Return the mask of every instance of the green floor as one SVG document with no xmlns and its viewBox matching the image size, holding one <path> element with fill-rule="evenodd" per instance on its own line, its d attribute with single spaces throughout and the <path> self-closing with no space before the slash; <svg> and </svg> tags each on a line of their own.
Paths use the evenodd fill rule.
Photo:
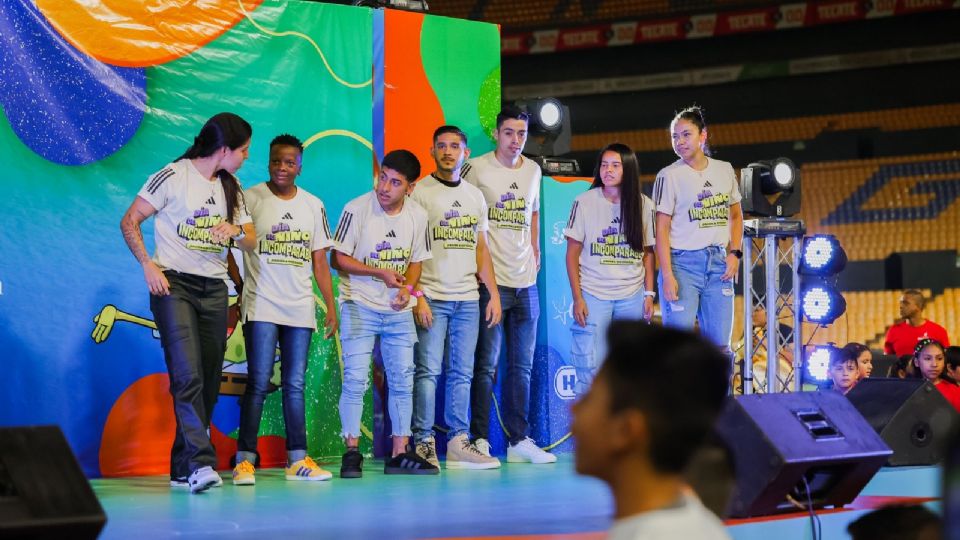
<svg viewBox="0 0 960 540">
<path fill-rule="evenodd" d="M 590 538 L 610 526 L 611 501 L 606 488 L 600 482 L 574 474 L 571 456 L 563 456 L 556 465 L 505 464 L 501 469 L 486 471 L 443 471 L 439 477 L 384 476 L 381 461 L 368 462 L 362 479 L 310 483 L 285 481 L 282 469 L 258 470 L 256 487 L 234 487 L 226 473 L 224 486 L 199 495 L 169 488 L 166 476 L 95 480 L 91 481 L 109 519 L 101 538 L 211 537 L 250 538 L 365 538 L 390 539 L 483 536 L 505 536 L 561 534 L 568 538 Z M 934 497 L 939 493 L 939 469 L 933 468 L 883 469 L 863 491 L 863 496 Z M 779 540 L 810 539 L 809 519 L 803 515 L 731 525 L 730 534 L 738 540 L 775 538 Z M 845 525 L 868 510 L 861 508 L 822 515 L 824 538 L 845 538 Z"/>
</svg>

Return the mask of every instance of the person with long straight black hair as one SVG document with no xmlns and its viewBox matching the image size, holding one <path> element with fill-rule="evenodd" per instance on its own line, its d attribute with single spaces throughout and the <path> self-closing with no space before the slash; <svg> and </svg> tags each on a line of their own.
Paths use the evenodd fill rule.
<svg viewBox="0 0 960 540">
<path fill-rule="evenodd" d="M 564 234 L 567 238 L 566 267 L 573 297 L 572 358 L 577 376 L 575 391 L 579 396 L 587 391 L 605 355 L 606 329 L 613 319 L 651 320 L 653 309 L 655 260 L 653 226 L 653 203 L 641 190 L 638 161 L 632 149 L 623 144 L 613 142 L 599 152 L 592 188 L 575 198 Z"/>
<path fill-rule="evenodd" d="M 189 487 L 194 494 L 223 483 L 214 469 L 216 457 L 209 435 L 212 413 L 218 395 L 227 334 L 227 253 L 231 240 L 244 251 L 255 248 L 256 234 L 244 203 L 240 185 L 234 174 L 248 157 L 252 129 L 246 121 L 233 113 L 220 113 L 209 119 L 184 154 L 149 177 L 120 222 L 125 242 L 142 267 L 150 295 L 150 306 L 158 329 L 170 380 L 170 392 L 173 397 L 176 431 L 171 456 L 171 487 Z M 147 253 L 141 230 L 141 223 L 153 215 L 156 249 L 152 259 Z"/>
</svg>

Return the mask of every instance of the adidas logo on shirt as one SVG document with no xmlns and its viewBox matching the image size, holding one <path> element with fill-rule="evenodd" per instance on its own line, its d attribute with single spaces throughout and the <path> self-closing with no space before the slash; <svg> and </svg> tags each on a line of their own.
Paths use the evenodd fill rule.
<svg viewBox="0 0 960 540">
<path fill-rule="evenodd" d="M 704 184 L 703 186 L 704 188 L 711 187 L 712 187 L 712 184 L 711 184 L 708 179 Z"/>
<path fill-rule="evenodd" d="M 509 186 L 509 189 L 519 189 L 517 183 L 515 182 Z"/>
<path fill-rule="evenodd" d="M 281 219 L 286 220 L 292 220 L 294 219 L 290 212 L 288 212 L 284 214 Z"/>
<path fill-rule="evenodd" d="M 621 222 L 621 217 L 619 216 L 616 217 L 615 216 L 612 222 L 614 224 L 620 224 Z"/>
<path fill-rule="evenodd" d="M 387 233 L 386 237 L 391 238 L 396 238 L 397 236 L 394 231 L 395 230 L 390 230 L 389 233 Z"/>
<path fill-rule="evenodd" d="M 217 203 L 212 195 L 206 202 L 205 204 L 214 205 Z"/>
<path fill-rule="evenodd" d="M 461 204 L 457 201 L 455 200 L 452 205 L 452 207 L 457 208 L 461 207 Z"/>
</svg>

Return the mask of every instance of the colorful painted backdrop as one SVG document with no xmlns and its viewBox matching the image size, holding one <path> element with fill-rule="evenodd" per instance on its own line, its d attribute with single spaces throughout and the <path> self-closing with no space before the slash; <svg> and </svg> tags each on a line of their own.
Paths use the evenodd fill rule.
<svg viewBox="0 0 960 540">
<path fill-rule="evenodd" d="M 9 0 L 0 5 L 0 158 L 5 170 L 0 208 L 0 354 L 6 374 L 0 383 L 0 425 L 59 424 L 90 476 L 167 473 L 173 426 L 167 378 L 141 272 L 119 235 L 118 221 L 148 175 L 182 153 L 207 117 L 226 109 L 243 115 L 255 128 L 250 158 L 238 174 L 246 187 L 265 180 L 268 143 L 277 133 L 290 132 L 306 141 L 301 185 L 324 199 L 333 221 L 347 201 L 370 188 L 378 154 L 404 146 L 426 159 L 432 129 L 442 123 L 457 123 L 466 130 L 476 153 L 493 147 L 488 134 L 499 103 L 499 38 L 496 26 L 414 14 L 307 2 L 259 0 L 211 0 L 203 3 L 54 0 Z M 311 455 L 334 456 L 340 452 L 336 406 L 340 383 L 338 342 L 315 336 L 310 352 L 308 375 L 308 444 Z M 245 354 L 240 327 L 232 325 L 212 435 L 223 465 L 235 449 L 239 396 L 245 384 Z M 267 399 L 259 449 L 267 465 L 283 462 L 283 429 L 278 390 Z M 378 411 L 383 379 L 374 374 L 375 387 L 365 422 L 367 450 L 382 428 Z M 143 227 L 147 244 L 152 246 L 152 224 Z"/>
</svg>

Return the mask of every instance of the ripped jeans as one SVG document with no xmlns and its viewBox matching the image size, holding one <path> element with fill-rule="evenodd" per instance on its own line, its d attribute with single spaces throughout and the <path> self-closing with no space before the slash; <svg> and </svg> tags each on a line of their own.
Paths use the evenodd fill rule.
<svg viewBox="0 0 960 540">
<path fill-rule="evenodd" d="M 678 284 L 678 302 L 665 302 L 663 295 L 663 279 L 662 272 L 658 277 L 658 285 L 660 292 L 663 325 L 671 327 L 689 329 L 693 329 L 695 321 L 699 324 L 701 334 L 721 347 L 723 353 L 732 358 L 732 352 L 730 346 L 734 307 L 734 285 L 732 280 L 722 280 L 721 277 L 726 270 L 726 250 L 719 246 L 711 246 L 698 250 L 671 250 L 671 265 Z"/>
</svg>

